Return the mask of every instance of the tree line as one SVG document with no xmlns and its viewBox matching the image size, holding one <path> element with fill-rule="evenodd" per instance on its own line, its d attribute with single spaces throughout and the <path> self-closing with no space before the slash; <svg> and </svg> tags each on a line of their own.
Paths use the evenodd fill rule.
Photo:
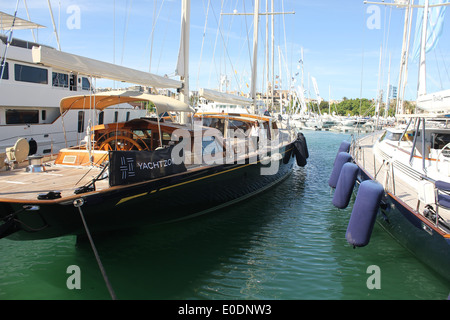
<svg viewBox="0 0 450 320">
<path fill-rule="evenodd" d="M 328 101 L 322 101 L 319 106 L 321 113 L 330 113 L 331 108 L 331 114 L 335 113 L 336 115 L 345 116 L 357 116 L 370 117 L 375 115 L 376 104 L 376 100 L 372 100 L 364 98 L 362 99 L 357 98 L 353 99 L 349 99 L 345 97 L 338 103 L 332 104 L 330 108 Z M 409 101 L 404 101 L 403 106 L 407 113 L 413 113 L 415 108 L 414 104 Z M 396 107 L 395 106 L 395 101 L 391 101 L 389 107 L 388 116 L 394 116 Z M 308 103 L 309 110 L 310 110 L 316 113 L 318 112 L 317 107 L 317 103 L 313 101 Z M 383 102 L 380 107 L 380 115 L 384 116 L 385 113 L 386 103 Z"/>
</svg>

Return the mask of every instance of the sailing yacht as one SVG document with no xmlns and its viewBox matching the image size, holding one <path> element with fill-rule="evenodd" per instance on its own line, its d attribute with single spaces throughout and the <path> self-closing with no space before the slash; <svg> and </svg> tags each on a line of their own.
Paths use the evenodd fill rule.
<svg viewBox="0 0 450 320">
<path fill-rule="evenodd" d="M 403 120 L 406 125 L 387 129 L 348 143 L 344 142 L 335 162 L 334 173 L 329 182 L 331 187 L 336 188 L 333 198 L 333 204 L 339 208 L 346 207 L 356 179 L 357 193 L 346 234 L 347 241 L 354 247 L 368 246 L 375 221 L 419 259 L 437 272 L 446 279 L 450 279 L 450 131 L 447 118 L 450 113 L 450 103 L 447 90 L 431 94 L 427 93 L 425 84 L 427 20 L 433 10 L 443 10 L 442 6 L 432 5 L 430 0 L 425 0 L 420 6 L 423 11 L 421 51 L 420 57 L 417 108 L 417 114 L 396 114 L 397 120 Z M 412 6 L 410 0 L 406 5 L 408 17 Z"/>
<path fill-rule="evenodd" d="M 309 156 L 305 138 L 299 133 L 288 128 L 278 128 L 276 121 L 270 117 L 256 114 L 212 114 L 204 115 L 210 125 L 205 124 L 194 116 L 194 109 L 188 104 L 189 90 L 189 38 L 190 0 L 182 0 L 182 34 L 177 72 L 180 77 L 180 81 L 152 75 L 146 78 L 152 87 L 181 89 L 179 99 L 153 94 L 131 91 L 98 92 L 92 95 L 74 95 L 60 99 L 60 111 L 98 110 L 102 111 L 112 106 L 123 103 L 151 102 L 156 106 L 157 114 L 155 118 L 133 119 L 129 121 L 93 126 L 85 142 L 79 145 L 61 149 L 54 161 L 44 161 L 40 158 L 31 158 L 28 163 L 10 163 L 7 171 L 0 171 L 0 238 L 7 237 L 18 240 L 42 239 L 70 235 L 86 235 L 108 231 L 119 232 L 124 229 L 149 224 L 160 224 L 195 217 L 232 204 L 264 191 L 287 178 L 296 164 L 304 167 Z M 41 47 L 33 49 L 34 58 L 41 62 L 61 66 L 72 60 L 73 56 Z M 83 60 L 78 68 L 94 70 L 106 65 L 97 61 Z M 253 138 L 246 135 L 257 122 L 265 130 L 264 135 Z M 109 72 L 104 71 L 109 77 L 114 78 L 114 66 L 108 64 Z M 143 75 L 135 72 L 129 75 L 136 79 Z M 17 150 L 12 150 L 14 154 L 23 153 L 19 144 Z"/>
</svg>

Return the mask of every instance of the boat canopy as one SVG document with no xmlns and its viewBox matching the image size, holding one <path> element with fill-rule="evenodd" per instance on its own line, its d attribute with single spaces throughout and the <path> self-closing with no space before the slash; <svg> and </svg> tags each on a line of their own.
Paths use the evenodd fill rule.
<svg viewBox="0 0 450 320">
<path fill-rule="evenodd" d="M 251 105 L 253 104 L 253 100 L 245 97 L 229 94 L 226 93 L 213 90 L 201 88 L 199 91 L 199 96 L 203 97 L 209 100 L 211 100 L 217 102 L 233 104 L 244 105 Z"/>
<path fill-rule="evenodd" d="M 194 112 L 195 110 L 187 104 L 181 101 L 166 96 L 149 94 L 135 91 L 110 91 L 106 92 L 103 92 L 91 95 L 80 95 L 63 98 L 60 103 L 60 107 L 61 113 L 74 109 L 93 109 L 102 110 L 110 106 L 117 105 L 123 103 L 149 101 L 153 103 L 157 109 L 158 113 L 159 114 L 172 111 L 179 112 Z"/>
<path fill-rule="evenodd" d="M 153 74 L 125 67 L 110 63 L 97 60 L 63 52 L 49 47 L 40 46 L 32 48 L 32 58 L 34 63 L 38 63 L 69 72 L 75 72 L 94 77 L 106 79 L 159 88 L 182 88 L 182 82 L 180 81 Z"/>
<path fill-rule="evenodd" d="M 15 30 L 21 30 L 32 29 L 45 28 L 45 27 L 36 23 L 16 17 L 13 17 L 15 16 L 0 11 L 0 30 L 4 31 Z"/>
</svg>

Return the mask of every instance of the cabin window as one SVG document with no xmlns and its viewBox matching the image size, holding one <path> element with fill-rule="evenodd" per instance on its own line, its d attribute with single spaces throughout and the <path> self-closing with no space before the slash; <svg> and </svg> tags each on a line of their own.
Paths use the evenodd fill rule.
<svg viewBox="0 0 450 320">
<path fill-rule="evenodd" d="M 169 133 L 163 132 L 162 135 L 163 145 L 169 145 L 169 143 L 171 140 L 171 135 Z"/>
<path fill-rule="evenodd" d="M 44 121 L 46 120 L 46 110 L 42 110 L 41 113 L 41 120 Z"/>
<path fill-rule="evenodd" d="M 402 133 L 396 133 L 388 131 L 387 130 L 386 138 L 387 140 L 396 141 L 400 141 L 401 137 L 402 137 Z"/>
<path fill-rule="evenodd" d="M 84 111 L 79 111 L 78 114 L 78 133 L 82 133 L 84 130 Z"/>
<path fill-rule="evenodd" d="M 10 109 L 5 111 L 6 124 L 34 124 L 39 123 L 39 111 L 37 110 L 14 110 Z"/>
<path fill-rule="evenodd" d="M 82 90 L 89 90 L 87 91 L 91 90 L 91 85 L 89 79 L 85 77 L 83 77 L 82 80 L 81 87 L 82 85 Z"/>
<path fill-rule="evenodd" d="M 223 134 L 224 134 L 225 120 L 222 118 L 218 119 L 212 118 L 204 118 L 203 121 L 203 125 L 209 127 L 217 129 Z"/>
<path fill-rule="evenodd" d="M 237 131 L 241 131 L 242 133 L 246 133 L 249 128 L 249 124 L 245 122 L 236 120 L 229 120 L 229 129 L 235 130 Z"/>
<path fill-rule="evenodd" d="M 77 76 L 75 74 L 71 74 L 69 83 L 70 85 L 70 91 L 77 91 Z"/>
<path fill-rule="evenodd" d="M 40 68 L 23 65 L 19 64 L 15 64 L 15 80 L 17 81 L 35 83 L 44 84 L 48 84 L 48 71 L 49 70 Z"/>
<path fill-rule="evenodd" d="M 118 122 L 118 111 L 115 111 L 114 116 L 114 123 Z"/>
<path fill-rule="evenodd" d="M 98 124 L 103 124 L 104 122 L 104 111 L 101 111 L 99 114 L 98 120 Z"/>
<path fill-rule="evenodd" d="M 69 88 L 69 78 L 68 74 L 59 73 L 55 72 L 52 72 L 52 86 L 57 87 Z"/>
<path fill-rule="evenodd" d="M 133 130 L 133 134 L 134 134 L 140 138 L 143 139 L 152 137 L 151 136 L 151 130 L 149 129 L 145 129 L 141 130 Z"/>
<path fill-rule="evenodd" d="M 8 62 L 6 62 L 3 68 L 3 71 L 0 65 L 0 72 L 3 72 L 2 77 L 3 80 L 8 80 L 9 78 L 9 66 Z"/>
<path fill-rule="evenodd" d="M 129 121 L 130 116 L 130 112 L 128 111 L 126 114 L 126 121 Z"/>
<path fill-rule="evenodd" d="M 449 143 L 450 143 L 450 136 L 449 134 L 439 133 L 435 133 L 437 134 L 433 134 L 433 149 L 441 149 Z M 446 156 L 448 156 L 447 154 Z"/>
</svg>

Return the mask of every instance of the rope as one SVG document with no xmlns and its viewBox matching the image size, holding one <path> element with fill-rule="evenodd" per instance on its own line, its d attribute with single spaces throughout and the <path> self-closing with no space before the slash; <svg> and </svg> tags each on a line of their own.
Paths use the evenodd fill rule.
<svg viewBox="0 0 450 320">
<path fill-rule="evenodd" d="M 84 227 L 90 243 L 95 256 L 96 260 L 101 272 L 107 287 L 112 299 L 115 300 L 117 299 L 114 291 L 109 281 L 106 273 L 99 256 L 92 238 L 85 220 L 81 207 L 84 203 L 84 200 L 80 198 L 81 199 L 74 200 L 73 204 L 79 211 Z"/>
</svg>

